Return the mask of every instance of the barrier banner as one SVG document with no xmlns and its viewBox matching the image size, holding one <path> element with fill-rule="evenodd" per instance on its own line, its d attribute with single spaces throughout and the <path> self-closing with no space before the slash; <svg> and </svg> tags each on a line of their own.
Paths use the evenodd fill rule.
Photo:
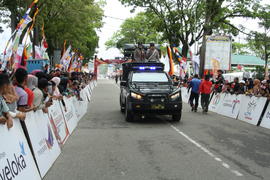
<svg viewBox="0 0 270 180">
<path fill-rule="evenodd" d="M 270 129 L 270 102 L 267 107 L 266 111 L 264 115 L 261 123 L 260 126 L 266 128 Z"/>
<path fill-rule="evenodd" d="M 29 136 L 30 138 L 34 153 L 38 166 L 42 179 L 43 178 L 49 170 L 60 154 L 61 152 L 60 148 L 58 144 L 49 120 L 48 115 L 43 113 L 42 110 L 39 110 L 35 112 L 31 112 L 27 113 L 27 116 L 25 122 Z"/>
<path fill-rule="evenodd" d="M 13 120 L 13 127 L 9 131 L 6 125 L 0 125 L 0 140 L 1 144 L 0 153 L 0 179 L 3 180 L 14 180 L 12 179 L 21 180 L 41 180 L 40 176 L 29 147 L 28 143 L 26 139 L 20 123 L 18 119 Z"/>
<path fill-rule="evenodd" d="M 256 125 L 257 125 L 263 110 L 265 105 L 267 101 L 267 98 L 263 97 L 259 97 L 251 96 L 253 97 L 247 96 L 243 96 L 241 104 L 240 111 L 238 118 L 238 119 L 251 124 Z"/>
<path fill-rule="evenodd" d="M 97 85 L 97 81 L 95 79 L 94 81 L 94 87 L 98 86 Z"/>
<path fill-rule="evenodd" d="M 69 136 L 69 131 L 65 120 L 60 107 L 59 101 L 54 101 L 52 106 L 49 109 L 49 116 L 50 122 L 52 126 L 54 132 L 57 140 L 60 145 L 62 145 L 65 143 Z M 78 108 L 80 107 L 74 106 Z"/>
<path fill-rule="evenodd" d="M 217 113 L 219 112 L 219 107 L 220 109 L 223 100 L 225 96 L 224 94 L 215 94 L 212 98 L 212 99 L 209 105 L 209 111 L 211 111 Z"/>
<path fill-rule="evenodd" d="M 78 121 L 80 121 L 83 116 L 84 116 L 83 111 L 85 110 L 82 109 L 83 107 L 82 101 L 78 101 L 76 97 L 72 97 L 71 99 L 72 103 L 74 106 L 75 108 L 76 106 L 75 111 Z"/>
<path fill-rule="evenodd" d="M 189 103 L 190 93 L 190 91 L 188 94 L 188 88 L 182 87 L 181 90 L 182 94 L 182 98 L 183 102 L 188 103 Z"/>
<path fill-rule="evenodd" d="M 243 97 L 243 95 L 238 95 L 224 94 L 224 98 L 222 102 L 221 103 L 220 107 L 217 112 L 219 114 L 236 119 L 239 113 L 241 105 L 241 101 Z"/>
<path fill-rule="evenodd" d="M 89 93 L 88 89 L 86 86 L 81 92 L 82 97 L 84 101 L 86 101 L 90 102 L 90 101 L 91 97 L 90 99 L 91 95 Z"/>
<path fill-rule="evenodd" d="M 77 126 L 78 120 L 78 118 L 76 114 L 75 106 L 73 105 L 72 98 L 68 98 L 64 97 L 64 100 L 66 107 L 65 109 L 63 105 L 60 101 L 60 103 L 61 109 L 65 117 L 70 134 L 74 131 Z"/>
</svg>

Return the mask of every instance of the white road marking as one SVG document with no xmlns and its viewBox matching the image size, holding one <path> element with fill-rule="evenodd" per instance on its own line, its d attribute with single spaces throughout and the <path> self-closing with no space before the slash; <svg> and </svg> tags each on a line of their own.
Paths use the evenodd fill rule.
<svg viewBox="0 0 270 180">
<path fill-rule="evenodd" d="M 224 168 L 228 169 L 234 174 L 237 176 L 241 177 L 244 175 L 239 172 L 239 171 L 231 169 L 230 165 L 229 165 L 212 153 L 207 149 L 198 143 L 187 135 L 181 131 L 176 127 L 174 125 L 170 125 L 175 131 L 184 137 L 189 141 L 200 149 L 211 157 L 215 159 L 216 161 L 221 162 L 221 164 Z"/>
<path fill-rule="evenodd" d="M 236 170 L 231 169 L 231 167 L 221 159 L 208 150 L 187 135 L 174 126 L 172 125 L 170 125 L 175 131 L 184 137 L 189 141 L 199 148 L 204 152 L 210 156 L 211 157 L 215 159 L 216 161 L 221 162 L 221 165 L 225 168 L 229 169 L 232 173 L 239 177 L 243 177 L 244 175 L 238 171 Z M 120 89 L 119 85 L 113 84 Z"/>
</svg>

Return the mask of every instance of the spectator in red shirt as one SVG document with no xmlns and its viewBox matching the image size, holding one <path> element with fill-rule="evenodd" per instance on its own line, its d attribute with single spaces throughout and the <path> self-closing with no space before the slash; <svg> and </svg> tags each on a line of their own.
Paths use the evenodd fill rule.
<svg viewBox="0 0 270 180">
<path fill-rule="evenodd" d="M 209 101 L 210 99 L 210 95 L 212 91 L 212 85 L 213 85 L 211 81 L 210 80 L 210 76 L 208 75 L 206 75 L 204 80 L 201 84 L 200 86 L 201 100 L 201 104 L 203 111 L 204 112 L 208 112 Z"/>
</svg>

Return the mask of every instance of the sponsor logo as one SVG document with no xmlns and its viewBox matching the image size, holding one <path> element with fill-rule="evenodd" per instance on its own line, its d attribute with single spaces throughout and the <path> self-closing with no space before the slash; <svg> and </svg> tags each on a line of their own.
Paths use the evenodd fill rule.
<svg viewBox="0 0 270 180">
<path fill-rule="evenodd" d="M 18 155 L 14 153 L 12 158 L 6 158 L 6 161 L 4 166 L 2 166 L 0 170 L 1 170 L 0 175 L 0 180 L 12 180 L 16 178 L 27 166 L 26 162 L 24 158 L 24 156 L 26 156 L 24 145 L 24 143 L 22 142 L 19 143 L 20 150 L 20 154 Z M 6 157 L 5 153 L 4 154 Z M 0 163 L 3 164 L 5 163 Z"/>
<path fill-rule="evenodd" d="M 266 115 L 266 119 L 270 119 L 270 112 L 268 111 Z"/>
<path fill-rule="evenodd" d="M 49 124 L 47 125 L 48 129 L 48 139 L 45 139 L 46 143 L 48 147 L 48 149 L 52 149 L 52 148 L 54 144 L 54 139 L 50 125 Z"/>
<path fill-rule="evenodd" d="M 233 115 L 237 104 L 240 104 L 240 100 L 238 100 L 237 97 L 234 101 L 233 99 L 232 109 L 232 113 Z"/>
<path fill-rule="evenodd" d="M 254 100 L 253 100 L 248 103 L 247 112 L 244 113 L 246 119 L 251 120 L 252 120 L 252 116 L 251 118 L 252 114 L 252 113 L 255 109 L 257 105 L 256 101 Z"/>
</svg>

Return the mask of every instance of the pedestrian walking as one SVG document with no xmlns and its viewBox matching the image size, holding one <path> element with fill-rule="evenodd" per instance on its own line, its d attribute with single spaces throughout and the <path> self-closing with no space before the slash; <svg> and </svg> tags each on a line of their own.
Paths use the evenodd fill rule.
<svg viewBox="0 0 270 180">
<path fill-rule="evenodd" d="M 201 104 L 203 111 L 203 112 L 207 113 L 208 111 L 209 102 L 210 98 L 210 95 L 212 91 L 212 85 L 213 85 L 211 81 L 210 80 L 210 76 L 208 75 L 206 75 L 204 80 L 203 81 L 200 86 L 201 100 Z"/>
<path fill-rule="evenodd" d="M 115 77 L 115 81 L 117 85 L 118 84 L 118 80 L 119 78 L 117 74 Z"/>
<path fill-rule="evenodd" d="M 201 82 L 201 80 L 200 80 L 198 75 L 196 74 L 191 81 L 189 87 L 189 91 L 191 88 L 191 94 L 189 100 L 192 110 L 192 111 L 197 112 L 197 110 L 199 102 L 199 90 Z M 194 105 L 194 101 L 195 99 L 195 103 Z"/>
</svg>

